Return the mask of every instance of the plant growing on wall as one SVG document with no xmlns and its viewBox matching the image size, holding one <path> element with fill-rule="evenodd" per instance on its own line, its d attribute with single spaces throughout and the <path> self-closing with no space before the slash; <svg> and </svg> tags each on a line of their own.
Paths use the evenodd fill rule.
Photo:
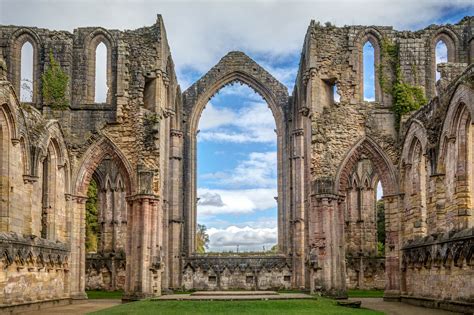
<svg viewBox="0 0 474 315">
<path fill-rule="evenodd" d="M 92 180 L 91 181 L 88 188 L 86 206 L 86 252 L 97 252 L 98 242 L 99 227 L 98 222 L 98 186 L 96 181 Z"/>
<path fill-rule="evenodd" d="M 392 109 L 395 114 L 396 120 L 396 127 L 399 128 L 399 124 L 402 116 L 410 112 L 418 109 L 427 103 L 423 88 L 417 85 L 412 85 L 405 81 L 402 74 L 399 57 L 399 46 L 385 39 L 383 39 L 381 47 L 381 63 L 378 70 L 379 72 L 379 82 L 382 89 L 385 93 L 392 95 Z M 392 73 L 393 80 L 388 79 L 384 70 L 384 63 L 388 64 Z M 417 81 L 416 68 L 412 66 L 412 71 L 415 78 L 415 82 Z"/>
<path fill-rule="evenodd" d="M 45 105 L 49 105 L 52 109 L 56 109 L 63 110 L 68 108 L 69 104 L 67 97 L 67 89 L 69 78 L 65 71 L 61 67 L 58 61 L 54 57 L 52 51 L 50 51 L 49 56 L 50 64 L 47 70 L 43 73 L 42 78 L 42 85 L 43 101 Z"/>
</svg>

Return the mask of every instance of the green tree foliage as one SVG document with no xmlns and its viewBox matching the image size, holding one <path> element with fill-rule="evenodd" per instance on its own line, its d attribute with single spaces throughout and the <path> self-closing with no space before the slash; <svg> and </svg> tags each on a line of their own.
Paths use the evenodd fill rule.
<svg viewBox="0 0 474 315">
<path fill-rule="evenodd" d="M 98 222 L 98 187 L 97 182 L 92 179 L 89 185 L 87 195 L 88 198 L 86 202 L 86 252 L 97 252 L 98 242 L 99 227 Z"/>
<path fill-rule="evenodd" d="M 49 66 L 42 76 L 42 85 L 43 101 L 45 105 L 51 106 L 51 108 L 63 110 L 68 108 L 69 104 L 67 96 L 67 89 L 69 78 L 65 71 L 61 67 L 58 61 L 54 57 L 52 51 L 50 51 L 49 56 L 50 62 Z"/>
<path fill-rule="evenodd" d="M 385 240 L 386 236 L 385 225 L 385 211 L 384 204 L 383 200 L 378 200 L 376 205 L 377 209 L 377 229 L 378 251 L 378 255 L 380 256 L 384 256 L 385 254 Z"/>
<path fill-rule="evenodd" d="M 196 235 L 196 245 L 197 243 L 196 249 L 197 253 L 205 253 L 209 245 L 209 236 L 207 232 L 207 227 L 204 225 L 198 224 L 198 227 Z"/>
</svg>

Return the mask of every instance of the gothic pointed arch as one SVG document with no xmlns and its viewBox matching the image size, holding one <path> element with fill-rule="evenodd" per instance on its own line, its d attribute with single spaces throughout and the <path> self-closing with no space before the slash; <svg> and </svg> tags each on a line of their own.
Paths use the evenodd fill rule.
<svg viewBox="0 0 474 315">
<path fill-rule="evenodd" d="M 445 169 L 445 158 L 447 153 L 449 140 L 450 142 L 454 140 L 459 129 L 459 123 L 463 115 L 469 115 L 471 118 L 471 123 L 474 116 L 474 92 L 466 84 L 459 84 L 456 89 L 451 99 L 445 116 L 440 134 L 439 143 L 439 151 L 438 167 L 442 173 Z"/>
<path fill-rule="evenodd" d="M 88 78 L 86 88 L 86 101 L 91 104 L 95 102 L 96 98 L 95 83 L 97 79 L 96 76 L 96 52 L 97 48 L 100 44 L 104 44 L 107 50 L 106 59 L 106 83 L 107 87 L 106 104 L 112 104 L 112 100 L 114 93 L 115 81 L 113 76 L 115 64 L 115 52 L 117 45 L 115 40 L 111 33 L 103 28 L 99 27 L 89 33 L 84 42 L 84 46 L 87 58 L 87 66 L 86 70 L 88 75 L 87 78 Z"/>
<path fill-rule="evenodd" d="M 288 104 L 288 93 L 287 88 L 264 69 L 244 53 L 240 52 L 231 52 L 225 56 L 207 73 L 184 92 L 183 95 L 184 106 L 189 118 L 189 125 L 191 130 L 197 130 L 198 122 L 202 112 L 209 99 L 223 87 L 237 81 L 246 84 L 262 96 L 269 106 L 275 118 L 278 131 L 280 133 L 284 123 L 284 113 Z"/>
<path fill-rule="evenodd" d="M 358 62 L 359 67 L 358 70 L 360 81 L 359 88 L 361 100 L 364 100 L 364 78 L 365 76 L 363 62 L 364 58 L 363 53 L 365 44 L 369 43 L 373 46 L 374 60 L 374 71 L 373 75 L 374 93 L 375 101 L 379 102 L 382 101 L 382 93 L 379 80 L 379 71 L 377 71 L 378 67 L 381 62 L 381 48 L 383 37 L 381 33 L 375 28 L 371 27 L 372 28 L 365 29 L 359 32 L 356 39 Z"/>
<path fill-rule="evenodd" d="M 335 187 L 335 192 L 344 192 L 349 186 L 349 181 L 350 175 L 359 160 L 364 157 L 369 159 L 372 163 L 374 168 L 380 179 L 385 194 L 390 195 L 398 193 L 397 177 L 396 174 L 395 169 L 390 159 L 379 145 L 369 137 L 364 137 L 357 142 L 349 151 L 340 166 L 336 174 Z"/>
<path fill-rule="evenodd" d="M 431 36 L 427 38 L 426 47 L 428 47 L 428 55 L 432 61 L 426 63 L 426 75 L 428 76 L 426 79 L 428 93 L 430 89 L 432 93 L 427 96 L 435 96 L 436 72 L 437 72 L 436 55 L 436 47 L 439 42 L 443 42 L 446 46 L 447 50 L 447 62 L 458 62 L 459 58 L 458 53 L 458 47 L 460 47 L 460 40 L 456 33 L 448 26 L 442 26 L 435 31 Z"/>
<path fill-rule="evenodd" d="M 186 220 L 184 240 L 186 250 L 189 254 L 195 250 L 195 241 L 197 209 L 196 203 L 197 193 L 196 172 L 197 174 L 196 150 L 197 144 L 196 137 L 200 117 L 208 101 L 221 89 L 227 85 L 238 82 L 249 86 L 265 100 L 271 111 L 276 123 L 277 144 L 278 192 L 278 212 L 279 222 L 283 222 L 286 203 L 289 193 L 284 185 L 288 185 L 289 177 L 289 166 L 283 163 L 288 163 L 287 150 L 287 135 L 289 134 L 286 114 L 289 110 L 288 97 L 288 91 L 286 87 L 252 59 L 242 52 L 234 51 L 227 54 L 208 72 L 183 93 L 184 123 L 183 128 L 184 134 L 184 162 L 189 168 L 185 175 L 184 186 L 184 204 L 186 216 L 190 219 Z M 286 222 L 279 224 L 279 233 L 286 230 L 290 223 Z M 286 248 L 286 241 L 282 241 L 282 248 Z"/>
<path fill-rule="evenodd" d="M 39 36 L 34 30 L 27 27 L 22 27 L 12 33 L 9 40 L 10 52 L 10 57 L 8 66 L 9 72 L 9 79 L 13 84 L 18 97 L 20 96 L 21 78 L 21 54 L 22 48 L 25 43 L 31 43 L 33 50 L 33 80 L 32 103 L 38 102 L 40 78 L 40 61 L 42 42 Z"/>
<path fill-rule="evenodd" d="M 126 189 L 127 195 L 130 195 L 134 190 L 134 178 L 132 169 L 130 163 L 121 151 L 109 138 L 103 136 L 87 149 L 80 161 L 79 167 L 74 176 L 73 192 L 80 196 L 86 196 L 87 192 L 88 186 L 95 171 L 103 160 L 104 158 L 109 157 L 114 161 L 120 173 L 122 174 Z"/>
</svg>

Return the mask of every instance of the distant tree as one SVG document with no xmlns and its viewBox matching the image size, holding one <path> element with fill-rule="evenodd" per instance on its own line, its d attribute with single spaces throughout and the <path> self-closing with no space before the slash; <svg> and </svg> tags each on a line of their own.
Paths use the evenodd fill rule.
<svg viewBox="0 0 474 315">
<path fill-rule="evenodd" d="M 205 253 L 208 248 L 209 240 L 209 236 L 207 232 L 207 227 L 204 225 L 198 224 L 198 227 L 196 235 L 196 242 L 197 246 L 196 249 L 197 253 Z"/>
<path fill-rule="evenodd" d="M 270 252 L 275 253 L 279 252 L 278 251 L 278 244 L 275 244 L 275 245 L 271 247 Z"/>
<path fill-rule="evenodd" d="M 98 222 L 98 187 L 97 182 L 92 179 L 89 185 L 87 195 L 88 198 L 86 202 L 86 252 L 97 252 L 98 242 L 99 227 Z"/>
<path fill-rule="evenodd" d="M 385 211 L 384 204 L 383 200 L 378 200 L 376 205 L 377 209 L 377 231 L 378 251 L 378 255 L 381 256 L 385 255 L 385 240 L 386 236 L 385 225 Z"/>
</svg>

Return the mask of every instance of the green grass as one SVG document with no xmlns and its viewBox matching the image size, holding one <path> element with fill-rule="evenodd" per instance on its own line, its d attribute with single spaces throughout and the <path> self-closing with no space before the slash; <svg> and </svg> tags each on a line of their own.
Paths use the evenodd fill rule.
<svg viewBox="0 0 474 315">
<path fill-rule="evenodd" d="M 92 290 L 90 291 L 86 291 L 87 295 L 89 299 L 121 299 L 122 297 L 123 292 L 121 291 L 106 291 Z"/>
<path fill-rule="evenodd" d="M 104 310 L 99 311 L 91 314 L 101 315 L 150 314 L 191 314 L 195 315 L 204 314 L 269 314 L 273 315 L 280 314 L 326 314 L 330 315 L 367 314 L 382 314 L 384 313 L 366 309 L 354 309 L 335 305 L 336 301 L 324 298 L 319 298 L 310 300 L 294 300 L 242 301 L 143 301 L 130 303 L 117 306 Z"/>
<path fill-rule="evenodd" d="M 374 297 L 383 297 L 384 291 L 382 290 L 367 290 L 351 289 L 353 290 L 348 290 L 348 296 L 351 298 L 355 298 Z"/>
</svg>

